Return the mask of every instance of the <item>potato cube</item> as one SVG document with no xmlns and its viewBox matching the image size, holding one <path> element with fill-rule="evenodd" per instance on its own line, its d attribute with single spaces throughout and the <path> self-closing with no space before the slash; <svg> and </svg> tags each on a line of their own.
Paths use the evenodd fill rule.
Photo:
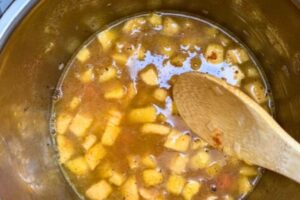
<svg viewBox="0 0 300 200">
<path fill-rule="evenodd" d="M 56 132 L 59 134 L 64 134 L 67 130 L 72 119 L 71 115 L 63 113 L 59 115 L 58 116 L 56 120 Z"/>
<path fill-rule="evenodd" d="M 103 50 L 105 51 L 109 50 L 112 46 L 117 37 L 117 33 L 111 30 L 106 30 L 108 31 L 103 31 L 97 35 L 98 40 L 102 46 Z"/>
<path fill-rule="evenodd" d="M 188 149 L 190 144 L 191 138 L 190 136 L 182 133 L 174 129 L 173 129 L 170 134 L 169 134 L 165 143 L 164 144 L 165 147 L 176 151 L 182 152 L 186 152 Z"/>
<path fill-rule="evenodd" d="M 156 71 L 154 67 L 148 67 L 147 69 L 142 72 L 141 72 L 140 76 L 144 83 L 145 83 L 150 86 L 154 86 L 158 84 L 158 76 Z"/>
<path fill-rule="evenodd" d="M 86 160 L 91 170 L 94 170 L 96 167 L 105 156 L 107 152 L 106 151 L 106 150 L 102 145 L 101 143 L 98 143 L 95 145 L 90 149 L 86 152 L 85 157 Z"/>
<path fill-rule="evenodd" d="M 138 17 L 140 18 L 135 18 L 130 20 L 126 22 L 122 29 L 123 31 L 124 32 L 128 34 L 133 34 L 141 30 L 143 26 L 144 25 L 146 24 L 146 20 L 142 17 Z"/>
<path fill-rule="evenodd" d="M 97 167 L 97 169 L 98 175 L 102 178 L 110 178 L 112 176 L 113 172 L 113 170 L 111 164 L 107 161 L 102 163 Z"/>
<path fill-rule="evenodd" d="M 66 168 L 70 170 L 70 171 L 76 175 L 81 176 L 82 176 L 88 173 L 89 171 L 89 167 L 84 157 L 77 157 L 77 158 L 70 160 L 69 161 L 65 163 Z"/>
<path fill-rule="evenodd" d="M 211 157 L 210 156 L 207 152 L 203 151 L 198 151 L 191 159 L 189 164 L 191 169 L 193 170 L 197 170 L 205 168 L 209 165 L 211 161 Z"/>
<path fill-rule="evenodd" d="M 110 178 L 109 177 L 109 182 L 117 186 L 121 186 L 125 180 L 126 178 L 125 174 L 120 173 L 115 171 L 112 171 L 112 174 Z"/>
<path fill-rule="evenodd" d="M 148 20 L 152 26 L 157 27 L 162 25 L 162 16 L 158 14 L 155 13 L 151 14 L 148 18 Z"/>
<path fill-rule="evenodd" d="M 115 142 L 117 138 L 118 137 L 121 130 L 121 128 L 117 126 L 113 126 L 107 125 L 109 126 L 106 126 L 104 133 L 103 133 L 101 141 L 103 145 L 110 146 L 112 146 Z"/>
<path fill-rule="evenodd" d="M 239 173 L 242 175 L 247 176 L 256 176 L 258 173 L 257 169 L 255 167 L 249 166 L 244 166 L 240 169 Z"/>
<path fill-rule="evenodd" d="M 199 138 L 197 138 L 193 140 L 192 143 L 192 148 L 191 146 L 192 150 L 195 150 L 206 147 L 207 145 L 208 147 L 208 143 L 203 140 Z"/>
<path fill-rule="evenodd" d="M 139 167 L 140 159 L 137 155 L 128 155 L 127 158 L 130 169 L 137 169 Z"/>
<path fill-rule="evenodd" d="M 163 177 L 162 172 L 156 169 L 147 169 L 149 170 L 144 170 L 142 174 L 144 184 L 148 187 L 157 185 L 162 183 L 163 181 Z"/>
<path fill-rule="evenodd" d="M 231 49 L 226 52 L 226 62 L 230 63 L 231 64 L 241 64 L 249 60 L 249 57 L 247 53 L 244 49 L 238 48 L 236 49 Z"/>
<path fill-rule="evenodd" d="M 117 69 L 115 67 L 109 66 L 111 67 L 107 67 L 101 70 L 99 77 L 99 82 L 101 83 L 106 82 L 113 79 L 117 77 Z"/>
<path fill-rule="evenodd" d="M 72 133 L 78 137 L 81 137 L 85 135 L 87 130 L 91 125 L 93 120 L 92 118 L 86 115 L 80 114 L 78 113 L 73 119 L 71 123 L 69 128 Z"/>
<path fill-rule="evenodd" d="M 148 123 L 144 124 L 141 128 L 141 132 L 144 134 L 151 134 L 166 135 L 170 133 L 171 129 L 171 128 L 165 125 L 158 124 L 154 123 Z"/>
<path fill-rule="evenodd" d="M 181 174 L 185 172 L 186 172 L 186 166 L 188 162 L 188 157 L 185 155 L 179 153 L 175 155 L 171 160 L 169 165 L 169 169 L 175 174 Z"/>
<path fill-rule="evenodd" d="M 177 54 L 175 55 L 170 59 L 170 63 L 175 67 L 182 67 L 187 58 L 187 55 L 183 54 Z"/>
<path fill-rule="evenodd" d="M 250 83 L 244 86 L 247 93 L 251 97 L 258 103 L 261 104 L 266 102 L 267 100 L 267 98 L 264 86 L 259 82 L 257 81 Z"/>
<path fill-rule="evenodd" d="M 206 49 L 205 56 L 208 63 L 214 64 L 218 64 L 224 61 L 224 49 L 221 45 L 215 44 L 210 44 Z"/>
<path fill-rule="evenodd" d="M 95 76 L 94 75 L 93 69 L 91 68 L 89 68 L 80 75 L 80 79 L 82 83 L 88 83 L 94 80 Z"/>
<path fill-rule="evenodd" d="M 118 110 L 116 109 L 112 109 L 108 111 L 109 119 L 108 117 L 107 124 L 109 126 L 116 126 L 120 125 L 121 121 L 123 117 L 123 114 Z"/>
<path fill-rule="evenodd" d="M 128 60 L 128 56 L 124 54 L 118 53 L 116 53 L 112 55 L 112 59 L 118 64 L 122 65 L 126 65 Z"/>
<path fill-rule="evenodd" d="M 66 137 L 62 135 L 58 135 L 57 138 L 57 142 L 59 153 L 60 163 L 64 163 L 70 159 L 74 154 L 75 153 L 75 149 L 74 145 L 71 140 Z"/>
<path fill-rule="evenodd" d="M 104 200 L 108 198 L 112 191 L 112 189 L 111 185 L 104 180 L 101 180 L 101 181 L 91 186 L 86 192 L 86 196 L 89 198 L 93 200 Z"/>
<path fill-rule="evenodd" d="M 86 48 L 82 48 L 78 53 L 76 57 L 79 61 L 83 63 L 84 62 L 90 58 L 90 51 Z"/>
<path fill-rule="evenodd" d="M 248 178 L 244 176 L 243 176 L 241 177 L 240 177 L 238 181 L 239 193 L 241 194 L 245 194 L 251 191 L 253 187 L 250 182 Z"/>
<path fill-rule="evenodd" d="M 126 94 L 126 90 L 125 89 L 122 85 L 119 85 L 115 87 L 111 90 L 106 92 L 105 91 L 104 98 L 110 100 L 115 100 L 123 98 Z"/>
<path fill-rule="evenodd" d="M 149 189 L 143 188 L 139 188 L 139 193 L 142 197 L 143 198 L 147 200 L 158 200 L 157 196 L 159 196 L 159 191 L 155 189 Z"/>
<path fill-rule="evenodd" d="M 144 155 L 141 159 L 141 163 L 147 168 L 156 168 L 157 164 L 155 156 L 151 155 L 152 154 L 146 154 L 148 155 Z"/>
<path fill-rule="evenodd" d="M 163 26 L 163 34 L 169 36 L 173 36 L 177 34 L 180 30 L 180 27 L 176 21 L 169 17 L 167 17 L 164 19 Z"/>
<path fill-rule="evenodd" d="M 73 97 L 69 105 L 70 109 L 72 110 L 76 109 L 79 105 L 81 101 L 81 98 L 79 97 Z"/>
<path fill-rule="evenodd" d="M 95 135 L 91 134 L 91 135 L 86 136 L 82 143 L 82 145 L 85 150 L 89 150 L 96 142 L 97 141 L 97 137 Z"/>
<path fill-rule="evenodd" d="M 182 193 L 185 200 L 192 200 L 194 196 L 195 195 L 199 192 L 201 185 L 200 183 L 196 181 L 195 181 L 192 180 L 188 181 L 184 188 Z"/>
<path fill-rule="evenodd" d="M 168 192 L 175 195 L 180 195 L 183 189 L 186 182 L 186 181 L 183 176 L 177 175 L 171 175 L 168 180 L 167 183 L 166 187 Z"/>
<path fill-rule="evenodd" d="M 215 163 L 212 165 L 207 168 L 206 167 L 206 172 L 210 177 L 214 177 L 217 176 L 222 169 L 222 167 L 220 163 Z"/>
<path fill-rule="evenodd" d="M 165 102 L 166 99 L 168 95 L 168 93 L 165 89 L 159 88 L 155 90 L 153 94 L 153 95 L 155 99 L 161 102 Z"/>
<path fill-rule="evenodd" d="M 128 117 L 129 122 L 134 123 L 148 123 L 155 122 L 156 120 L 156 110 L 154 106 L 148 106 L 146 107 L 133 109 L 129 112 Z"/>
<path fill-rule="evenodd" d="M 133 176 L 129 178 L 128 178 L 126 182 L 123 185 L 121 189 L 121 190 L 123 197 L 124 200 L 139 200 L 139 196 L 137 184 L 136 178 Z"/>
</svg>

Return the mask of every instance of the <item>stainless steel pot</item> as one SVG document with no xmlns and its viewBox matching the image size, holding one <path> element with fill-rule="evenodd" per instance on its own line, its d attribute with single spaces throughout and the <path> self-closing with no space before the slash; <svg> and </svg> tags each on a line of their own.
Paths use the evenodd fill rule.
<svg viewBox="0 0 300 200">
<path fill-rule="evenodd" d="M 177 10 L 205 16 L 226 27 L 233 32 L 253 50 L 260 61 L 271 84 L 275 99 L 276 115 L 278 122 L 299 141 L 300 138 L 300 21 L 299 1 L 265 0 L 217 0 L 211 1 L 193 0 L 51 0 L 15 0 L 0 20 L 0 149 L 0 199 L 9 200 L 20 199 L 24 200 L 31 199 L 78 199 L 65 181 L 56 163 L 55 153 L 51 143 L 48 126 L 50 104 L 53 91 L 65 63 L 78 46 L 95 31 L 105 24 L 124 16 L 142 11 L 161 10 Z M 293 182 L 271 172 L 266 172 L 255 190 L 248 199 L 293 200 L 300 200 L 300 186 Z"/>
</svg>

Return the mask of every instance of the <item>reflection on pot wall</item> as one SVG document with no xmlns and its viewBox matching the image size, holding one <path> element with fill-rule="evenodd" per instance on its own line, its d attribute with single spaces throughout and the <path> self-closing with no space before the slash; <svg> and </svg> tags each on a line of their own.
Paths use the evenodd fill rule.
<svg viewBox="0 0 300 200">
<path fill-rule="evenodd" d="M 299 88 L 300 84 L 300 28 L 299 24 L 300 12 L 291 2 L 279 0 L 247 0 L 219 0 L 211 1 L 189 0 L 149 0 L 145 1 L 135 0 L 43 0 L 35 7 L 13 34 L 0 54 L 0 100 L 1 104 L 0 121 L 0 197 L 4 199 L 76 199 L 75 195 L 66 183 L 58 168 L 55 155 L 50 139 L 48 125 L 50 104 L 53 91 L 62 69 L 70 56 L 82 42 L 98 29 L 109 22 L 134 13 L 150 10 L 177 10 L 200 15 L 215 21 L 232 31 L 252 49 L 261 63 L 271 84 L 275 99 L 277 119 L 287 131 L 291 133 L 296 139 L 300 140 L 300 92 Z M 300 194 L 300 186 L 278 175 L 267 172 L 249 199 L 297 199 Z"/>
</svg>

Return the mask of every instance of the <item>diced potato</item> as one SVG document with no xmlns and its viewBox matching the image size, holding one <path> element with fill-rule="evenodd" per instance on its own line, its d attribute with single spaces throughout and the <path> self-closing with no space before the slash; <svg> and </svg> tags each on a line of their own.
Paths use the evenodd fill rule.
<svg viewBox="0 0 300 200">
<path fill-rule="evenodd" d="M 186 182 L 186 179 L 185 181 L 184 177 L 177 175 L 171 175 L 168 180 L 167 183 L 166 188 L 169 193 L 176 195 L 180 195 L 183 189 Z"/>
<path fill-rule="evenodd" d="M 188 157 L 185 155 L 179 153 L 177 154 L 172 158 L 170 163 L 169 165 L 169 169 L 175 174 L 181 174 L 185 172 L 186 172 L 186 166 L 188 162 Z"/>
<path fill-rule="evenodd" d="M 111 164 L 107 161 L 105 162 L 100 164 L 97 168 L 98 175 L 102 178 L 110 178 L 112 176 L 113 172 L 113 170 Z"/>
<path fill-rule="evenodd" d="M 123 185 L 121 189 L 121 190 L 124 200 L 139 200 L 139 196 L 137 184 L 136 178 L 133 176 L 129 178 L 128 178 L 126 182 Z"/>
<path fill-rule="evenodd" d="M 251 166 L 244 166 L 240 169 L 239 173 L 242 175 L 247 176 L 256 176 L 257 174 L 258 173 L 256 168 Z"/>
<path fill-rule="evenodd" d="M 162 16 L 158 14 L 154 13 L 152 14 L 148 17 L 148 21 L 151 22 L 149 23 L 155 27 L 161 26 L 162 24 Z"/>
<path fill-rule="evenodd" d="M 139 193 L 141 196 L 143 198 L 147 200 L 158 200 L 157 197 L 158 195 L 159 197 L 159 192 L 155 189 L 151 189 L 139 188 Z"/>
<path fill-rule="evenodd" d="M 107 67 L 102 70 L 101 71 L 99 77 L 99 82 L 101 83 L 106 82 L 113 79 L 117 77 L 117 69 L 115 67 L 109 66 L 111 67 Z"/>
<path fill-rule="evenodd" d="M 165 125 L 158 124 L 152 123 L 148 123 L 144 124 L 141 128 L 141 132 L 144 134 L 151 134 L 166 135 L 170 133 L 171 129 L 171 128 Z"/>
<path fill-rule="evenodd" d="M 220 163 L 216 163 L 212 165 L 207 168 L 206 167 L 206 172 L 210 177 L 214 177 L 217 176 L 222 169 L 222 167 Z"/>
<path fill-rule="evenodd" d="M 89 167 L 84 157 L 78 157 L 76 158 L 71 160 L 65 163 L 66 168 L 70 170 L 70 171 L 76 175 L 81 176 L 87 174 L 89 171 Z"/>
<path fill-rule="evenodd" d="M 121 186 L 125 180 L 126 178 L 125 174 L 120 173 L 115 171 L 112 171 L 112 174 L 110 178 L 109 177 L 109 182 L 117 186 Z"/>
<path fill-rule="evenodd" d="M 161 102 L 165 102 L 166 99 L 168 95 L 168 93 L 165 89 L 159 88 L 155 90 L 153 94 L 153 95 L 155 99 Z"/>
<path fill-rule="evenodd" d="M 207 145 L 208 147 L 208 143 L 203 140 L 199 138 L 197 138 L 192 141 L 192 145 L 191 149 L 194 150 L 195 150 L 206 147 Z"/>
<path fill-rule="evenodd" d="M 106 126 L 105 130 L 102 136 L 101 143 L 104 145 L 108 146 L 112 146 L 115 142 L 117 138 L 118 137 L 121 130 L 121 128 L 117 126 L 113 126 L 107 125 L 109 126 Z"/>
<path fill-rule="evenodd" d="M 133 109 L 129 112 L 128 117 L 129 122 L 134 123 L 148 123 L 155 122 L 156 120 L 156 110 L 154 106 L 148 106 L 146 107 Z"/>
<path fill-rule="evenodd" d="M 160 170 L 154 169 L 147 169 L 149 170 L 144 170 L 142 174 L 143 180 L 145 185 L 148 187 L 157 185 L 163 182 L 163 177 L 162 172 L 158 171 Z"/>
<path fill-rule="evenodd" d="M 115 109 L 111 109 L 110 111 L 109 109 L 109 113 L 108 111 L 109 117 L 107 123 L 108 126 L 116 126 L 120 125 L 121 121 L 123 117 L 123 115 L 120 111 Z"/>
<path fill-rule="evenodd" d="M 74 145 L 71 140 L 66 137 L 62 135 L 58 135 L 57 138 L 57 144 L 59 152 L 60 163 L 64 163 L 70 159 L 74 154 L 75 153 L 75 149 Z"/>
<path fill-rule="evenodd" d="M 242 72 L 238 66 L 234 65 L 230 67 L 232 71 L 234 74 L 233 79 L 235 80 L 235 84 L 238 86 L 240 86 L 241 82 L 245 77 L 244 73 Z"/>
<path fill-rule="evenodd" d="M 130 169 L 137 169 L 139 166 L 140 161 L 139 163 L 140 160 L 139 157 L 135 155 L 131 155 L 127 156 L 127 158 Z"/>
<path fill-rule="evenodd" d="M 164 144 L 165 147 L 176 151 L 182 152 L 186 152 L 188 149 L 191 141 L 191 137 L 188 135 L 182 133 L 174 129 L 173 129 L 170 134 L 169 134 L 165 143 Z"/>
<path fill-rule="evenodd" d="M 267 100 L 267 98 L 264 86 L 259 82 L 257 81 L 250 83 L 244 86 L 247 93 L 248 94 L 258 103 L 261 104 L 266 102 Z"/>
<path fill-rule="evenodd" d="M 169 17 L 167 17 L 164 19 L 163 26 L 163 34 L 167 35 L 168 36 L 173 36 L 177 34 L 180 30 L 180 27 L 176 21 Z"/>
<path fill-rule="evenodd" d="M 79 97 L 73 97 L 69 105 L 70 109 L 72 110 L 76 109 L 79 105 L 81 101 L 81 98 Z"/>
<path fill-rule="evenodd" d="M 185 200 L 192 200 L 195 195 L 199 192 L 201 185 L 200 183 L 196 181 L 191 180 L 189 181 L 188 181 L 183 190 L 182 194 Z"/>
<path fill-rule="evenodd" d="M 108 198 L 112 191 L 112 189 L 111 185 L 104 180 L 101 180 L 101 181 L 91 186 L 86 192 L 86 196 L 91 199 L 94 200 L 104 200 Z"/>
<path fill-rule="evenodd" d="M 106 99 L 110 100 L 114 100 L 123 98 L 126 94 L 126 90 L 125 89 L 122 85 L 119 85 L 117 86 L 110 91 L 105 92 L 104 97 Z"/>
<path fill-rule="evenodd" d="M 112 56 L 113 59 L 117 64 L 126 65 L 128 60 L 128 56 L 124 54 L 118 53 L 114 54 Z"/>
<path fill-rule="evenodd" d="M 182 67 L 187 57 L 187 55 L 181 54 L 176 54 L 178 55 L 174 55 L 170 60 L 170 62 L 173 66 L 178 67 Z"/>
<path fill-rule="evenodd" d="M 207 152 L 203 151 L 198 151 L 191 159 L 189 164 L 191 169 L 193 170 L 197 170 L 206 168 L 210 163 L 211 162 L 211 158 L 209 154 Z"/>
<path fill-rule="evenodd" d="M 86 136 L 82 143 L 82 145 L 85 150 L 89 150 L 96 142 L 97 141 L 97 137 L 95 135 L 91 134 L 91 135 Z"/>
<path fill-rule="evenodd" d="M 86 152 L 85 157 L 86 160 L 91 170 L 94 170 L 96 167 L 105 156 L 107 152 L 106 151 L 106 150 L 102 145 L 101 143 L 97 143 L 90 149 Z"/>
<path fill-rule="evenodd" d="M 81 74 L 80 77 L 81 82 L 85 83 L 89 83 L 89 82 L 93 81 L 95 76 L 94 75 L 93 69 L 91 68 L 88 69 Z"/>
<path fill-rule="evenodd" d="M 244 176 L 240 177 L 238 181 L 239 191 L 240 194 L 244 194 L 249 192 L 251 191 L 253 187 L 250 182 L 248 178 Z"/>
<path fill-rule="evenodd" d="M 193 58 L 192 58 L 190 62 L 191 64 L 191 68 L 194 70 L 199 70 L 201 66 L 202 62 L 200 58 L 199 57 L 195 57 Z"/>
<path fill-rule="evenodd" d="M 140 76 L 144 83 L 148 84 L 146 85 L 154 86 L 158 84 L 158 76 L 156 71 L 154 67 L 148 67 L 145 71 L 141 72 Z"/>
<path fill-rule="evenodd" d="M 100 42 L 104 51 L 105 51 L 109 50 L 112 46 L 117 37 L 117 33 L 111 30 L 106 30 L 108 31 L 104 31 L 100 33 L 99 33 L 97 37 L 99 42 Z"/>
<path fill-rule="evenodd" d="M 238 48 L 236 49 L 231 49 L 226 52 L 226 62 L 230 63 L 231 64 L 241 64 L 249 60 L 249 57 L 247 53 L 244 49 Z"/>
<path fill-rule="evenodd" d="M 71 115 L 63 113 L 59 115 L 58 116 L 56 120 L 56 132 L 59 134 L 64 134 L 67 130 L 72 119 Z"/>
<path fill-rule="evenodd" d="M 73 119 L 69 127 L 70 131 L 75 135 L 78 137 L 81 137 L 85 135 L 87 130 L 91 125 L 93 120 L 92 118 L 86 115 L 80 114 L 78 113 Z"/>
<path fill-rule="evenodd" d="M 146 20 L 142 17 L 138 17 L 140 18 L 135 18 L 130 20 L 126 22 L 122 29 L 125 33 L 130 34 L 132 34 L 140 30 L 141 30 L 142 26 L 146 24 Z"/>
<path fill-rule="evenodd" d="M 76 57 L 79 61 L 83 63 L 84 62 L 90 58 L 90 51 L 86 48 L 82 48 L 78 53 Z"/>
<path fill-rule="evenodd" d="M 148 155 L 144 155 L 141 159 L 141 163 L 145 166 L 143 167 L 150 168 L 156 168 L 157 164 L 155 156 L 154 156 L 150 154 L 146 154 Z"/>
<path fill-rule="evenodd" d="M 215 44 L 210 44 L 206 49 L 205 56 L 208 63 L 214 64 L 218 64 L 224 61 L 224 49 L 221 45 Z"/>
</svg>

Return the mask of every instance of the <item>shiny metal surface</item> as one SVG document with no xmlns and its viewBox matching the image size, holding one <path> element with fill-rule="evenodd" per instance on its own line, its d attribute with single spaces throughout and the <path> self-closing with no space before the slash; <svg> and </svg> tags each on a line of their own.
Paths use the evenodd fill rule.
<svg viewBox="0 0 300 200">
<path fill-rule="evenodd" d="M 51 97 L 64 65 L 78 46 L 94 32 L 104 25 L 122 17 L 139 12 L 155 10 L 177 10 L 203 16 L 217 22 L 230 30 L 252 49 L 261 63 L 270 82 L 275 99 L 277 121 L 300 142 L 300 36 L 300 12 L 292 1 L 272 0 L 217 0 L 213 1 L 193 0 L 77 0 L 40 0 L 7 40 L 1 34 L 0 41 L 7 41 L 0 53 L 0 158 L 0 199 L 9 200 L 20 199 L 25 200 L 30 199 L 61 200 L 76 199 L 76 196 L 66 183 L 55 160 L 55 153 L 50 140 L 49 124 Z M 248 199 L 293 200 L 298 200 L 300 196 L 300 186 L 293 182 L 283 177 L 267 171 L 255 190 Z"/>
</svg>

